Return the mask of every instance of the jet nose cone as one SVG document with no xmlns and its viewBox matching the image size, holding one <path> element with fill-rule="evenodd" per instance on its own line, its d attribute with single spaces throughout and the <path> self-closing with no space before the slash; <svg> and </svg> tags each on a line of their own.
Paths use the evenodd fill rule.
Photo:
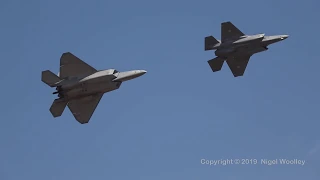
<svg viewBox="0 0 320 180">
<path fill-rule="evenodd" d="M 130 70 L 132 71 L 121 72 L 116 75 L 116 78 L 111 81 L 120 81 L 122 82 L 130 80 L 141 76 L 145 74 L 148 71 L 142 70 Z"/>
<path fill-rule="evenodd" d="M 281 38 L 281 40 L 287 39 L 289 36 L 290 35 L 282 35 Z"/>
<path fill-rule="evenodd" d="M 136 73 L 140 75 L 143 75 L 148 72 L 145 70 L 137 70 Z"/>
</svg>

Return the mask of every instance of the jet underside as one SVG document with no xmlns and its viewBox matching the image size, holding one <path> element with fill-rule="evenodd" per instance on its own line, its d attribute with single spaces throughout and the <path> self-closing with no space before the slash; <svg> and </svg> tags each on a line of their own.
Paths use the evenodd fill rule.
<svg viewBox="0 0 320 180">
<path fill-rule="evenodd" d="M 268 50 L 268 46 L 271 44 L 276 43 L 285 39 L 289 36 L 287 35 L 264 36 L 266 34 L 246 35 L 242 32 L 230 22 L 221 23 L 221 40 L 216 39 L 212 36 L 205 37 L 205 51 L 211 50 L 215 50 L 215 54 L 217 57 L 212 59 L 208 61 L 208 63 L 213 72 L 220 71 L 224 63 L 225 60 L 228 65 L 234 76 L 234 77 L 243 76 L 246 69 L 248 63 L 252 55 Z"/>
<path fill-rule="evenodd" d="M 81 79 L 76 82 L 77 83 L 73 83 L 70 85 L 66 85 L 58 86 L 56 89 L 58 93 L 58 97 L 62 99 L 69 100 L 73 99 L 87 96 L 92 95 L 99 93 L 104 93 L 112 91 L 117 89 L 120 88 L 122 82 L 115 82 L 111 81 L 117 77 L 113 75 L 115 74 L 105 75 L 101 75 L 101 72 L 97 72 L 96 74 L 90 75 L 91 77 L 85 79 Z"/>
<path fill-rule="evenodd" d="M 99 71 L 84 62 L 80 59 L 69 52 L 63 53 L 60 59 L 60 71 L 57 75 L 48 70 L 42 72 L 41 80 L 50 87 L 54 87 L 57 91 L 52 94 L 58 94 L 59 98 L 54 100 L 50 108 L 50 111 L 54 118 L 61 116 L 66 106 L 67 106 L 77 121 L 82 124 L 88 123 L 100 101 L 105 93 L 118 89 L 124 81 L 127 81 L 139 77 L 147 72 L 144 70 L 135 70 L 120 72 L 114 69 L 103 70 Z"/>
<path fill-rule="evenodd" d="M 267 47 L 262 45 L 262 43 L 251 43 L 246 42 L 246 43 L 237 44 L 230 47 L 220 47 L 215 51 L 215 55 L 219 57 L 224 57 L 226 60 L 228 56 L 240 56 L 245 54 L 248 55 L 252 55 L 256 53 L 262 52 L 268 50 L 268 48 Z"/>
</svg>

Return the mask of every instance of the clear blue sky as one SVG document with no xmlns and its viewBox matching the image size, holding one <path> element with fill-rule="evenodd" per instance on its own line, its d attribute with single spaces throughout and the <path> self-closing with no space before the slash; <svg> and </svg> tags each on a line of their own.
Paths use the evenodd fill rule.
<svg viewBox="0 0 320 180">
<path fill-rule="evenodd" d="M 216 1 L 208 0 L 186 1 L 165 0 L 159 1 L 138 0 L 134 1 L 95 1 L 73 0 L 67 1 L 23 0 L 0 0 L 0 9 L 1 111 L 0 142 L 0 180 L 71 180 L 105 179 L 118 180 L 172 180 L 258 180 L 282 179 L 299 180 L 319 180 L 320 174 L 319 91 L 319 31 L 319 0 L 298 1 L 286 0 L 259 1 L 255 0 L 229 1 Z M 89 124 L 79 125 L 67 108 L 62 117 L 54 119 L 49 112 L 49 107 L 54 99 L 53 90 L 41 82 L 41 71 L 47 69 L 58 73 L 60 55 L 68 50 L 97 69 L 115 68 L 120 71 L 144 69 L 149 72 L 141 77 L 123 84 L 119 90 L 104 95 Z M 214 57 L 214 52 L 204 52 L 204 37 L 210 35 L 220 38 L 220 24 L 224 21 L 231 21 L 246 34 L 264 33 L 268 35 L 289 34 L 288 40 L 270 46 L 269 50 L 253 56 L 243 77 L 234 78 L 227 66 L 217 73 L 212 73 L 206 61 Z M 291 165 L 273 166 L 255 165 L 206 166 L 200 163 L 201 158 L 210 159 L 252 158 L 259 159 L 296 158 L 306 160 L 305 166 Z"/>
</svg>

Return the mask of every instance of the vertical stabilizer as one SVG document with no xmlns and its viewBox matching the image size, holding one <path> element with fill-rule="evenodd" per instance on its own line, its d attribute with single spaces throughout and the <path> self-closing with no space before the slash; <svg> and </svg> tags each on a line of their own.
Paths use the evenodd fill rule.
<svg viewBox="0 0 320 180">
<path fill-rule="evenodd" d="M 53 116 L 53 117 L 57 117 L 61 116 L 68 102 L 61 99 L 55 99 L 50 108 L 50 111 Z"/>
<path fill-rule="evenodd" d="M 205 37 L 205 51 L 209 50 L 213 50 L 215 45 L 221 42 L 219 42 L 219 41 L 212 36 L 207 36 L 209 37 Z"/>
<path fill-rule="evenodd" d="M 52 87 L 56 86 L 55 85 L 55 83 L 59 82 L 61 79 L 56 75 L 50 71 L 48 70 L 44 71 L 42 71 L 42 75 L 41 80 L 49 86 Z"/>
</svg>

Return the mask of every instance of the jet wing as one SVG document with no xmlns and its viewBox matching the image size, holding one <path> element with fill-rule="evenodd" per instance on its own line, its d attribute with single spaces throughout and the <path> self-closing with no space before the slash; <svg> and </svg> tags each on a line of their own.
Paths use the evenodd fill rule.
<svg viewBox="0 0 320 180">
<path fill-rule="evenodd" d="M 84 62 L 77 57 L 72 54 L 73 53 L 68 52 L 67 53 L 63 53 L 60 59 L 60 70 L 59 75 L 61 79 L 65 78 L 69 76 L 87 76 L 97 72 L 97 70 Z"/>
<path fill-rule="evenodd" d="M 246 35 L 242 32 L 230 22 L 224 22 L 222 23 L 221 24 L 221 40 L 222 42 L 229 38 L 234 37 L 238 37 Z"/>
<path fill-rule="evenodd" d="M 77 121 L 82 124 L 88 123 L 96 108 L 100 101 L 103 96 L 103 94 L 99 94 L 91 96 L 90 96 L 79 99 L 72 100 L 68 103 L 68 107 L 71 112 Z"/>
<path fill-rule="evenodd" d="M 228 57 L 227 61 L 226 61 L 230 69 L 234 76 L 235 77 L 239 76 L 243 76 L 244 73 L 246 69 L 248 63 L 250 59 L 251 55 L 244 55 L 242 56 Z"/>
</svg>

